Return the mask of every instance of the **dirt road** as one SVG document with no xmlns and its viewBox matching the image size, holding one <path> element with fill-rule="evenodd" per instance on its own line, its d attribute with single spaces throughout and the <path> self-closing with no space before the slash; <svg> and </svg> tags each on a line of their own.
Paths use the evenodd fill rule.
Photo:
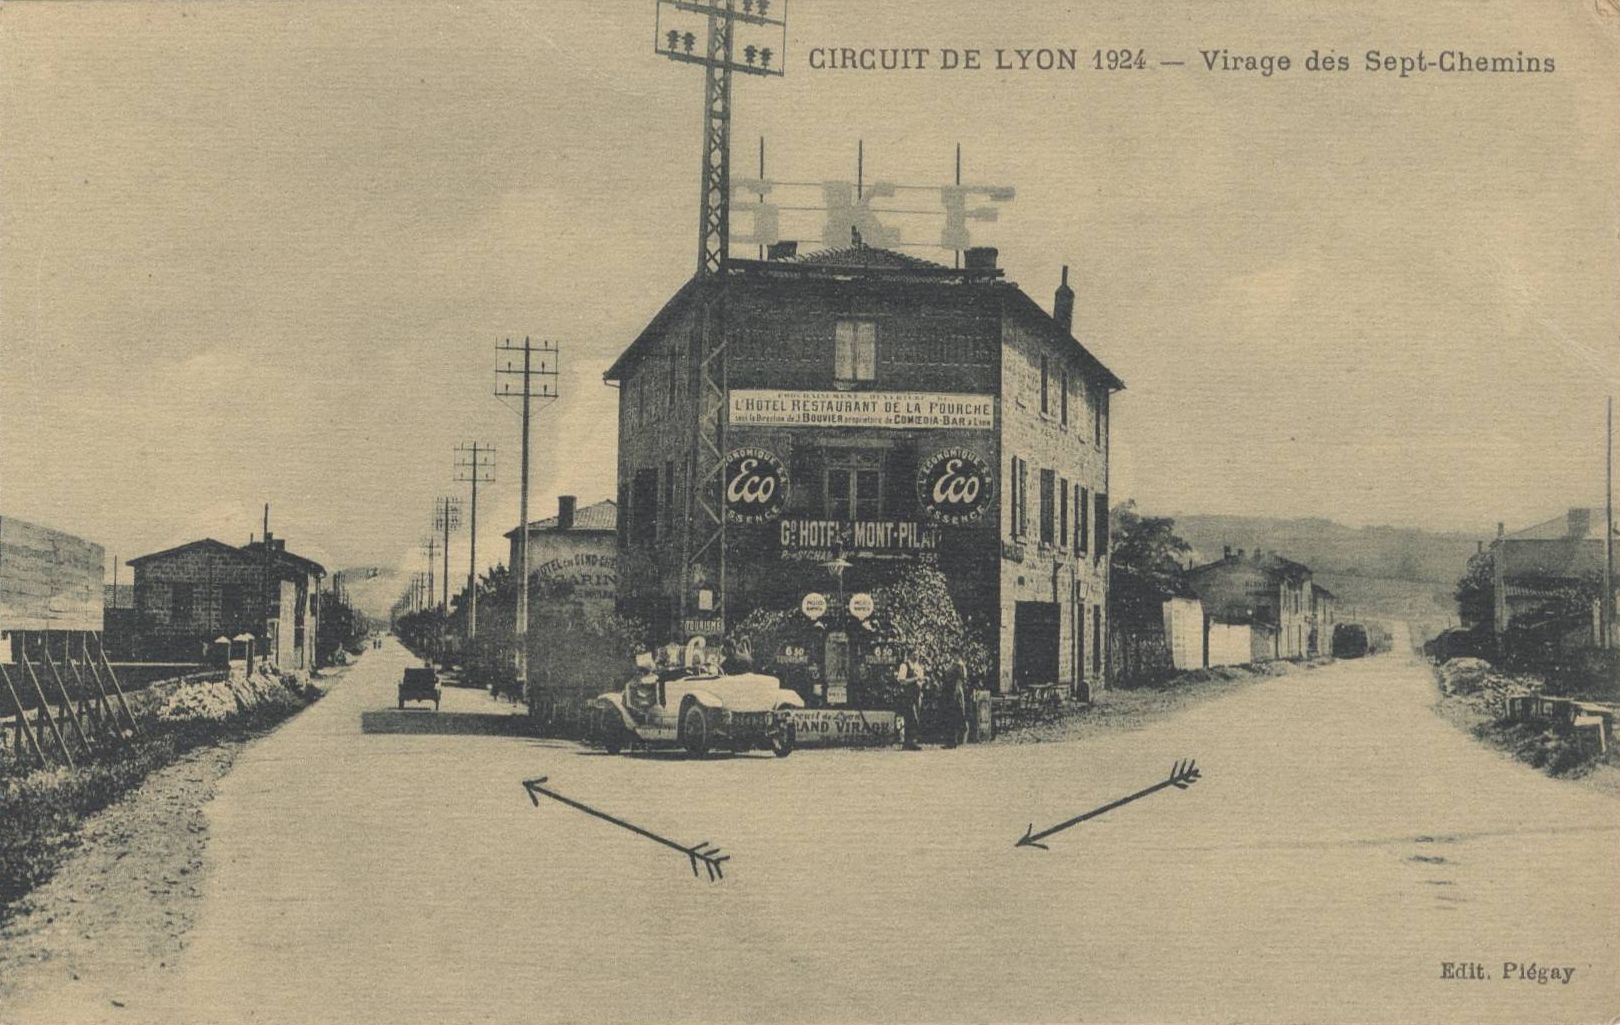
<svg viewBox="0 0 1620 1025">
<path fill-rule="evenodd" d="M 129 979 L 120 1009 L 63 991 L 21 1010 L 25 1021 L 484 1022 L 611 1020 L 1263 1020 L 1592 1021 L 1620 1013 L 1619 801 L 1539 774 L 1482 747 L 1429 712 L 1433 689 L 1425 668 L 1391 655 L 1262 681 L 1145 729 L 1080 743 L 924 751 L 802 751 L 789 758 L 608 757 L 565 744 L 502 736 L 362 733 L 362 713 L 390 707 L 403 651 L 372 652 L 335 693 L 239 757 L 208 809 L 211 833 L 201 914 L 178 966 Z M 722 883 L 695 880 L 681 855 L 551 801 L 532 807 L 518 781 L 543 774 L 557 790 L 686 843 L 709 839 L 734 856 Z M 1158 780 L 1182 757 L 1196 757 L 1206 776 L 1189 791 L 1166 790 L 1050 838 L 1050 851 L 1013 848 L 1017 838 Z M 1568 980 L 1502 978 L 1504 963 L 1574 969 Z M 1446 964 L 1482 964 L 1486 979 L 1444 978 Z"/>
</svg>

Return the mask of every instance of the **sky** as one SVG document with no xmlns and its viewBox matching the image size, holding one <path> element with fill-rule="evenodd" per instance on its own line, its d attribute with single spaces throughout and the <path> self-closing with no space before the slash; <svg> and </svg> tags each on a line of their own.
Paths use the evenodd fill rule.
<svg viewBox="0 0 1620 1025">
<path fill-rule="evenodd" d="M 8 3 L 0 18 L 0 512 L 82 534 L 122 559 L 201 536 L 245 543 L 270 502 L 272 530 L 327 566 L 412 565 L 439 494 L 466 495 L 451 475 L 456 443 L 495 444 L 498 481 L 481 489 L 479 563 L 498 561 L 517 517 L 518 417 L 493 397 L 496 343 L 529 335 L 562 345 L 561 397 L 536 418 L 531 515 L 550 515 L 561 493 L 587 503 L 613 496 L 615 396 L 600 374 L 695 268 L 702 73 L 653 53 L 654 2 L 333 3 Z M 1602 500 L 1604 398 L 1620 387 L 1620 13 L 1604 0 L 1331 4 L 899 2 L 792 0 L 783 78 L 737 77 L 734 102 L 734 174 L 753 173 L 763 135 L 769 176 L 802 181 L 851 180 L 861 139 L 867 180 L 946 185 L 959 142 L 966 181 L 1015 186 L 1017 196 L 973 240 L 998 247 L 1008 275 L 1048 308 L 1062 265 L 1071 266 L 1077 337 L 1128 383 L 1113 409 L 1112 494 L 1154 512 L 1299 516 L 1485 534 Z M 831 46 L 961 48 L 1075 47 L 1084 65 L 1099 45 L 1144 51 L 1147 69 L 1040 72 L 814 70 L 811 49 Z M 1434 57 L 1442 49 L 1555 56 L 1553 75 L 1410 75 L 1362 70 L 1366 50 Z M 1288 73 L 1207 72 L 1200 49 L 1292 55 Z M 1351 71 L 1313 74 L 1299 66 L 1313 48 L 1350 57 Z M 904 220 L 905 238 L 926 243 L 937 220 Z M 784 235 L 810 238 L 815 220 L 784 218 Z M 452 567 L 467 566 L 466 533 L 453 538 Z"/>
</svg>

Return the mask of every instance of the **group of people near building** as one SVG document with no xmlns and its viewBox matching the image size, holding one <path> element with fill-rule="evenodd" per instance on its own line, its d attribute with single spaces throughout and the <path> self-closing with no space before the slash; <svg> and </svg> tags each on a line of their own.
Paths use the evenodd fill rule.
<svg viewBox="0 0 1620 1025">
<path fill-rule="evenodd" d="M 902 717 L 904 749 L 920 751 L 925 707 L 931 704 L 936 709 L 944 748 L 954 748 L 966 741 L 969 732 L 968 671 L 964 660 L 959 657 L 950 660 L 936 676 L 930 674 L 928 667 L 914 656 L 908 656 L 897 665 L 895 676 L 900 695 L 898 712 Z"/>
</svg>

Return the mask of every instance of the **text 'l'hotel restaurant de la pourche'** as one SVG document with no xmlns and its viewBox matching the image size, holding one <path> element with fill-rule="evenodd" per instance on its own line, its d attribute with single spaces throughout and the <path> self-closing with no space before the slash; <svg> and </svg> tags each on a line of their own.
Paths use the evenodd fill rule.
<svg viewBox="0 0 1620 1025">
<path fill-rule="evenodd" d="M 755 609 L 810 608 L 822 615 L 802 617 L 802 642 L 763 656 L 788 683 L 796 664 L 824 685 L 827 704 L 858 704 L 891 674 L 899 652 L 863 625 L 848 600 L 892 582 L 909 564 L 937 565 L 964 617 L 983 626 L 994 664 L 985 685 L 1004 693 L 1017 685 L 1055 682 L 1082 696 L 1101 687 L 1106 653 L 1109 397 L 1124 384 L 1071 334 L 1075 294 L 1063 278 L 1050 314 L 1002 273 L 994 249 L 969 250 L 960 270 L 862 244 L 798 257 L 784 242 L 765 260 L 731 260 L 717 276 L 693 278 L 676 293 L 603 376 L 620 387 L 618 478 L 621 609 L 649 620 L 661 636 L 718 635 Z M 703 431 L 720 438 L 725 471 L 706 493 L 724 497 L 725 532 L 706 532 L 690 468 Z M 723 372 L 716 376 L 691 356 L 704 337 L 723 339 Z M 707 539 L 718 549 L 708 568 L 689 554 Z"/>
</svg>

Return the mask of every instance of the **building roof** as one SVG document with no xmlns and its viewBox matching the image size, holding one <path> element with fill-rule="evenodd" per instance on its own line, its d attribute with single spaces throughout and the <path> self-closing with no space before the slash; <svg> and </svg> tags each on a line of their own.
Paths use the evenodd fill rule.
<svg viewBox="0 0 1620 1025">
<path fill-rule="evenodd" d="M 315 561 L 295 554 L 282 547 L 274 547 L 270 548 L 276 558 L 286 564 L 291 565 L 312 575 L 324 576 L 326 572 L 324 566 Z M 263 541 L 256 541 L 243 546 L 241 550 L 257 557 L 262 557 L 265 546 Z"/>
<path fill-rule="evenodd" d="M 846 247 L 825 249 L 776 262 L 804 266 L 885 269 L 893 270 L 961 272 L 941 264 L 880 247 L 860 245 L 853 245 Z M 986 270 L 975 270 L 974 274 L 987 276 Z M 1001 275 L 998 269 L 993 276 Z"/>
<path fill-rule="evenodd" d="M 1569 540 L 1588 539 L 1601 540 L 1604 511 L 1598 508 L 1572 507 L 1564 514 L 1505 535 L 1501 540 L 1515 541 L 1524 540 Z"/>
<path fill-rule="evenodd" d="M 716 293 L 726 277 L 754 281 L 789 280 L 837 281 L 870 280 L 989 290 L 1006 301 L 1006 310 L 1073 344 L 1086 368 L 1098 376 L 1111 391 L 1123 390 L 1125 383 L 1016 284 L 1003 279 L 1004 271 L 997 267 L 953 268 L 884 248 L 856 245 L 829 249 L 780 260 L 727 260 L 723 275 L 713 277 L 693 276 L 673 295 L 603 375 L 605 381 L 621 381 L 643 347 L 658 336 L 698 298 Z"/>
<path fill-rule="evenodd" d="M 240 549 L 212 538 L 203 538 L 166 549 L 129 559 L 126 564 L 133 567 L 173 556 L 199 548 L 209 548 L 227 554 L 242 554 Z"/>
<path fill-rule="evenodd" d="M 1589 574 L 1602 573 L 1603 543 L 1595 538 L 1518 538 L 1495 548 L 1503 581 L 1552 580 L 1573 580 Z"/>
<path fill-rule="evenodd" d="M 581 507 L 576 510 L 573 524 L 567 532 L 596 532 L 615 533 L 617 528 L 617 503 L 612 500 L 603 500 L 588 506 Z M 558 532 L 558 516 L 553 516 L 545 519 L 529 522 L 529 532 Z M 513 528 L 504 534 L 508 539 L 517 538 L 518 528 Z"/>
<path fill-rule="evenodd" d="M 127 564 L 133 567 L 179 555 L 197 549 L 206 548 L 225 555 L 251 559 L 263 559 L 264 542 L 258 541 L 239 547 L 230 545 L 212 538 L 205 538 L 127 560 Z M 318 563 L 280 548 L 271 548 L 277 562 L 285 568 L 295 568 L 310 575 L 325 576 L 325 568 Z"/>
<path fill-rule="evenodd" d="M 1203 576 L 1224 568 L 1255 568 L 1274 578 L 1285 578 L 1296 581 L 1307 579 L 1312 575 L 1308 566 L 1285 558 L 1273 552 L 1257 551 L 1246 554 L 1233 554 L 1211 563 L 1196 567 L 1189 571 L 1189 577 Z"/>
</svg>

